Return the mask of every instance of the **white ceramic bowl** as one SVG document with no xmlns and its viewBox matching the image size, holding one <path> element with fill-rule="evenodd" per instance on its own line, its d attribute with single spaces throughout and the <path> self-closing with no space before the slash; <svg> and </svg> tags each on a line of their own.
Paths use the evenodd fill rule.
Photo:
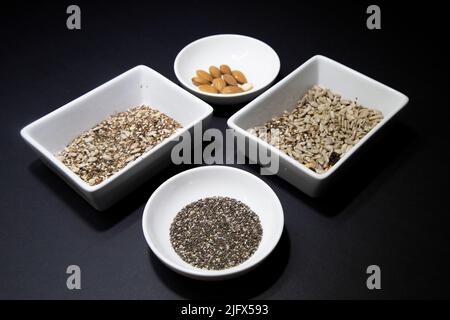
<svg viewBox="0 0 450 320">
<path fill-rule="evenodd" d="M 336 173 L 345 161 L 350 157 L 376 132 L 382 127 L 398 112 L 407 104 L 408 98 L 403 94 L 341 64 L 323 56 L 317 55 L 310 59 L 267 91 L 233 115 L 227 122 L 229 127 L 235 130 L 237 135 L 249 139 L 265 151 L 269 150 L 279 157 L 279 168 L 278 175 L 310 196 L 318 196 L 328 185 L 331 177 Z M 304 95 L 309 88 L 317 84 L 330 89 L 336 93 L 340 93 L 344 98 L 352 100 L 357 98 L 362 105 L 379 110 L 383 113 L 384 119 L 378 124 L 329 170 L 322 174 L 315 173 L 274 147 L 250 134 L 246 130 L 252 127 L 262 124 L 276 116 L 281 115 L 284 110 L 290 111 L 296 106 L 296 102 Z M 246 152 L 242 147 L 239 152 Z M 257 161 L 257 159 L 253 158 L 250 160 Z"/>
<path fill-rule="evenodd" d="M 209 105 L 184 90 L 155 71 L 145 66 L 137 66 L 30 124 L 21 130 L 21 135 L 25 140 L 47 165 L 59 175 L 76 191 L 94 207 L 99 210 L 104 210 L 138 186 L 169 163 L 171 149 L 179 135 L 187 130 L 191 130 L 195 124 L 202 122 L 204 127 L 210 119 L 213 110 Z M 115 174 L 98 185 L 90 186 L 58 160 L 54 155 L 60 151 L 77 136 L 114 113 L 142 104 L 146 104 L 163 112 L 183 124 L 183 129 L 134 161 Z"/>
<path fill-rule="evenodd" d="M 182 49 L 175 59 L 174 66 L 174 71 L 178 79 L 182 85 L 205 101 L 216 104 L 235 104 L 249 101 L 265 90 L 275 79 L 279 72 L 280 66 L 280 61 L 278 55 L 270 46 L 259 40 L 246 36 L 230 34 L 224 34 L 205 37 L 193 42 Z M 236 69 L 241 71 L 246 75 L 248 82 L 253 84 L 254 88 L 247 92 L 235 94 L 213 94 L 201 92 L 195 85 L 193 85 L 191 80 L 195 75 L 196 70 L 201 69 L 207 71 L 211 65 L 219 66 L 222 64 L 228 64 L 232 70 Z"/>
<path fill-rule="evenodd" d="M 284 218 L 281 204 L 277 196 L 267 184 L 257 177 L 243 170 L 224 166 L 206 166 L 185 171 L 171 178 L 162 184 L 151 196 L 144 210 L 142 224 L 144 236 L 153 253 L 166 265 L 173 270 L 181 274 L 195 279 L 214 280 L 219 280 L 237 276 L 253 268 L 269 255 L 280 239 L 284 224 Z M 263 231 L 262 240 L 257 250 L 248 260 L 237 266 L 223 270 L 208 270 L 197 268 L 185 262 L 177 255 L 170 242 L 170 226 L 177 213 L 188 204 L 203 198 L 213 196 L 225 196 L 234 198 L 246 204 L 259 216 Z"/>
</svg>

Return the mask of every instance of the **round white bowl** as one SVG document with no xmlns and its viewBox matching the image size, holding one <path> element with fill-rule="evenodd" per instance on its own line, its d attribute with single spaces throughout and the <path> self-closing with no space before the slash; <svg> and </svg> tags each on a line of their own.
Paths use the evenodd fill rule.
<svg viewBox="0 0 450 320">
<path fill-rule="evenodd" d="M 259 40 L 247 36 L 230 34 L 224 34 L 205 37 L 191 43 L 181 50 L 177 56 L 174 63 L 174 71 L 181 84 L 190 91 L 205 101 L 216 104 L 233 104 L 246 102 L 251 100 L 261 93 L 274 81 L 280 70 L 280 60 L 277 54 L 270 46 Z M 191 80 L 195 75 L 196 70 L 201 69 L 207 71 L 211 65 L 219 66 L 222 64 L 228 64 L 232 70 L 240 70 L 246 75 L 248 82 L 253 84 L 253 89 L 247 92 L 232 94 L 214 94 L 202 92 L 193 84 Z"/>
<path fill-rule="evenodd" d="M 206 166 L 185 171 L 176 175 L 165 182 L 152 194 L 144 209 L 142 224 L 144 236 L 153 253 L 166 265 L 173 270 L 190 278 L 206 280 L 220 280 L 235 277 L 250 270 L 260 263 L 272 252 L 279 240 L 283 231 L 284 221 L 283 211 L 280 201 L 272 189 L 258 177 L 243 170 L 224 166 Z M 263 231 L 261 242 L 258 248 L 250 258 L 241 264 L 234 267 L 222 270 L 208 270 L 195 267 L 182 260 L 175 251 L 170 242 L 170 226 L 177 213 L 188 204 L 204 197 L 221 196 L 231 197 L 248 205 L 259 217 Z"/>
</svg>

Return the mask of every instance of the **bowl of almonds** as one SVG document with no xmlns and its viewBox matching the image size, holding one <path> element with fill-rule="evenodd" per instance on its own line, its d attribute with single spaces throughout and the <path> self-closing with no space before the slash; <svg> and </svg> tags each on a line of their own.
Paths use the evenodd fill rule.
<svg viewBox="0 0 450 320">
<path fill-rule="evenodd" d="M 206 37 L 193 42 L 181 50 L 174 61 L 174 71 L 181 84 L 190 91 L 204 100 L 211 103 L 226 105 L 246 102 L 251 100 L 261 93 L 275 80 L 280 68 L 280 61 L 278 55 L 271 47 L 259 40 L 250 37 L 239 35 L 225 34 Z"/>
</svg>

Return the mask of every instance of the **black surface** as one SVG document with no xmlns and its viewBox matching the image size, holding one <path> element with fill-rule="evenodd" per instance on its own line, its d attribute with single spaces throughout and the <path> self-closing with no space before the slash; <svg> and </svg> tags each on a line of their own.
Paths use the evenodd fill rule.
<svg viewBox="0 0 450 320">
<path fill-rule="evenodd" d="M 406 2 L 397 6 L 382 4 L 382 30 L 370 31 L 365 26 L 367 2 L 346 4 L 317 2 L 272 3 L 243 1 L 224 10 L 215 2 L 194 1 L 181 4 L 125 1 L 120 3 L 77 1 L 82 11 L 82 31 L 67 31 L 65 9 L 71 2 L 30 3 L 22 3 L 1 9 L 1 142 L 0 287 L 0 298 L 144 298 L 153 299 L 230 297 L 288 299 L 311 298 L 450 298 L 449 171 L 447 49 L 442 45 L 446 42 L 445 13 L 439 4 L 416 5 Z M 207 283 L 185 279 L 164 267 L 150 252 L 141 232 L 141 217 L 144 205 L 154 189 L 167 178 L 187 168 L 172 166 L 104 214 L 96 212 L 42 163 L 20 138 L 19 130 L 27 124 L 138 64 L 148 65 L 176 82 L 172 67 L 174 58 L 180 49 L 195 39 L 215 33 L 237 33 L 253 36 L 266 42 L 276 50 L 281 60 L 281 79 L 313 55 L 323 54 L 397 89 L 410 97 L 410 103 L 351 165 L 349 172 L 328 195 L 314 201 L 277 177 L 262 177 L 279 196 L 285 210 L 285 230 L 280 243 L 270 258 L 254 271 L 239 279 L 225 282 Z M 66 266 L 77 263 L 82 269 L 82 291 L 66 290 Z M 366 266 L 379 264 L 382 271 L 382 291 L 369 291 L 366 287 Z M 236 110 L 217 107 L 211 126 L 225 130 L 227 118 Z M 238 166 L 257 175 L 258 167 Z"/>
</svg>

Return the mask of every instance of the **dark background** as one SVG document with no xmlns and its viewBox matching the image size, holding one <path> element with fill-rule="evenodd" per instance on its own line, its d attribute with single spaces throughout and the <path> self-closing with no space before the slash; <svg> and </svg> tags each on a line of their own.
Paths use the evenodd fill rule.
<svg viewBox="0 0 450 320">
<path fill-rule="evenodd" d="M 69 1 L 21 3 L 1 7 L 0 165 L 0 298 L 64 299 L 97 298 L 165 299 L 190 298 L 334 299 L 349 298 L 450 298 L 449 165 L 448 58 L 445 10 L 438 3 L 425 2 L 424 6 L 406 2 L 395 5 L 378 2 L 382 12 L 382 30 L 370 31 L 365 27 L 369 2 L 336 2 L 311 1 L 281 2 L 243 1 L 239 2 L 193 1 L 176 2 L 126 1 L 119 2 Z M 313 55 L 323 54 L 382 82 L 408 95 L 411 103 L 364 150 L 350 165 L 347 173 L 327 195 L 313 200 L 277 177 L 262 177 L 274 190 L 283 204 L 285 216 L 285 232 L 276 250 L 259 268 L 238 279 L 214 284 L 185 279 L 162 265 L 149 250 L 141 230 L 141 217 L 144 205 L 154 189 L 171 176 L 189 167 L 171 166 L 107 212 L 96 212 L 42 163 L 20 138 L 19 131 L 24 126 L 138 64 L 146 64 L 177 83 L 172 67 L 175 56 L 185 45 L 201 37 L 218 33 L 236 33 L 257 37 L 274 48 L 281 58 L 280 80 Z M 82 272 L 82 291 L 66 290 L 66 267 L 71 264 L 80 265 Z M 82 12 L 82 31 L 69 31 L 66 27 L 66 7 L 78 3 Z M 366 267 L 372 264 L 380 265 L 382 273 L 382 290 L 369 291 L 366 287 Z M 225 130 L 227 118 L 240 107 L 214 107 L 215 111 L 211 126 Z M 258 167 L 238 166 L 257 174 Z"/>
</svg>

